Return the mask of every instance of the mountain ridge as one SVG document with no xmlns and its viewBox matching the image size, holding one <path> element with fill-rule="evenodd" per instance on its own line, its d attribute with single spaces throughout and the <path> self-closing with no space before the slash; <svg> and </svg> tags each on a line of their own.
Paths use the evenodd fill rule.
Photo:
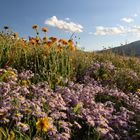
<svg viewBox="0 0 140 140">
<path fill-rule="evenodd" d="M 140 56 L 140 40 L 138 40 L 133 42 L 132 42 L 128 44 L 123 45 L 112 48 L 110 48 L 104 51 L 113 51 L 111 52 L 123 55 L 136 56 Z"/>
</svg>

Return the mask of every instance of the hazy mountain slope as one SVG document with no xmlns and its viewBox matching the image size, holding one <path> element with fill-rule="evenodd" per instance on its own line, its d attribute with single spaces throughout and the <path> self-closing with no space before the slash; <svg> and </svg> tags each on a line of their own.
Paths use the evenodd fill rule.
<svg viewBox="0 0 140 140">
<path fill-rule="evenodd" d="M 137 41 L 124 45 L 109 49 L 106 50 L 112 50 L 112 52 L 121 54 L 128 55 L 140 56 L 140 40 L 138 41 Z"/>
</svg>

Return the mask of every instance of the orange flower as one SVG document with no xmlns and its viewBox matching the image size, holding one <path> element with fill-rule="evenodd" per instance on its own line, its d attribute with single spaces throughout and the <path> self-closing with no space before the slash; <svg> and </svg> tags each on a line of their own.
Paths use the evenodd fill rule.
<svg viewBox="0 0 140 140">
<path fill-rule="evenodd" d="M 68 45 L 68 41 L 67 40 L 63 38 L 64 39 L 61 39 L 58 41 L 64 45 Z"/>
<path fill-rule="evenodd" d="M 35 24 L 31 27 L 35 30 L 39 29 L 38 28 L 38 25 L 36 24 Z"/>
<path fill-rule="evenodd" d="M 44 38 L 43 36 L 43 41 L 45 44 L 48 40 L 48 37 L 46 36 Z"/>
<path fill-rule="evenodd" d="M 71 46 L 70 47 L 71 52 L 72 51 L 76 51 L 76 47 L 73 45 Z"/>
<path fill-rule="evenodd" d="M 48 28 L 46 27 L 42 27 L 42 31 L 44 32 L 48 32 Z"/>
<path fill-rule="evenodd" d="M 41 40 L 39 39 L 41 38 L 37 37 L 35 39 L 37 43 Z"/>
<path fill-rule="evenodd" d="M 28 45 L 28 43 L 25 39 L 24 41 L 24 46 L 27 47 Z"/>
<path fill-rule="evenodd" d="M 32 44 L 35 44 L 35 40 L 33 38 L 28 41 Z"/>
<path fill-rule="evenodd" d="M 53 44 L 53 42 L 52 41 L 48 41 L 47 44 L 50 48 Z"/>
<path fill-rule="evenodd" d="M 59 44 L 56 48 L 57 51 L 59 52 L 65 47 Z"/>
<path fill-rule="evenodd" d="M 41 47 L 45 49 L 46 48 L 48 48 L 48 46 L 49 45 L 45 44 Z"/>
<path fill-rule="evenodd" d="M 52 42 L 56 42 L 57 41 L 57 37 L 51 37 L 49 38 Z"/>
<path fill-rule="evenodd" d="M 74 44 L 73 40 L 69 39 L 71 40 L 68 40 L 69 45 L 73 45 Z"/>
</svg>

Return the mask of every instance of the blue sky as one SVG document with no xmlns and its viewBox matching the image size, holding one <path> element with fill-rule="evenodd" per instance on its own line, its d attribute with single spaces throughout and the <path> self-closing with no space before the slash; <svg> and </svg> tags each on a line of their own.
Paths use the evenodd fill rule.
<svg viewBox="0 0 140 140">
<path fill-rule="evenodd" d="M 38 24 L 40 27 L 45 26 L 49 28 L 48 36 L 57 36 L 60 38 L 69 38 L 74 31 L 77 37 L 76 40 L 78 41 L 79 47 L 83 47 L 87 50 L 98 50 L 104 47 L 113 47 L 117 46 L 126 42 L 131 42 L 137 40 L 139 40 L 140 36 L 140 7 L 139 9 L 140 1 L 138 0 L 58 0 L 0 0 L 0 29 L 2 29 L 4 25 L 8 25 L 12 30 L 19 32 L 20 37 L 23 37 L 27 38 L 30 34 L 30 36 L 34 35 L 34 31 L 31 28 L 33 24 Z"/>
</svg>

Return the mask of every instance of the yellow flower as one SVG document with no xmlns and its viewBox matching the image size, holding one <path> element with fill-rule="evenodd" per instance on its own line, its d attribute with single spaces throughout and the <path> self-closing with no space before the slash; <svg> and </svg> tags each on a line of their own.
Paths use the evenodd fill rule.
<svg viewBox="0 0 140 140">
<path fill-rule="evenodd" d="M 46 27 L 42 27 L 42 31 L 44 32 L 48 32 L 48 28 Z"/>
<path fill-rule="evenodd" d="M 137 89 L 137 92 L 140 92 L 140 89 Z"/>
<path fill-rule="evenodd" d="M 35 30 L 39 29 L 38 28 L 38 25 L 36 24 L 35 24 L 31 27 Z"/>
<path fill-rule="evenodd" d="M 11 130 L 10 133 L 10 140 L 14 140 L 15 139 L 15 135 L 14 131 Z"/>
<path fill-rule="evenodd" d="M 48 129 L 50 124 L 49 123 L 49 118 L 47 117 L 43 118 L 39 118 L 36 124 L 37 129 L 41 131 L 47 132 Z"/>
<path fill-rule="evenodd" d="M 21 85 L 25 85 L 24 86 L 28 85 L 28 81 L 26 80 L 23 80 L 19 81 Z"/>
<path fill-rule="evenodd" d="M 20 113 L 16 113 L 15 115 L 16 117 L 20 117 L 22 115 Z"/>
<path fill-rule="evenodd" d="M 9 75 L 16 77 L 17 76 L 15 72 L 10 70 L 9 71 Z"/>
</svg>

